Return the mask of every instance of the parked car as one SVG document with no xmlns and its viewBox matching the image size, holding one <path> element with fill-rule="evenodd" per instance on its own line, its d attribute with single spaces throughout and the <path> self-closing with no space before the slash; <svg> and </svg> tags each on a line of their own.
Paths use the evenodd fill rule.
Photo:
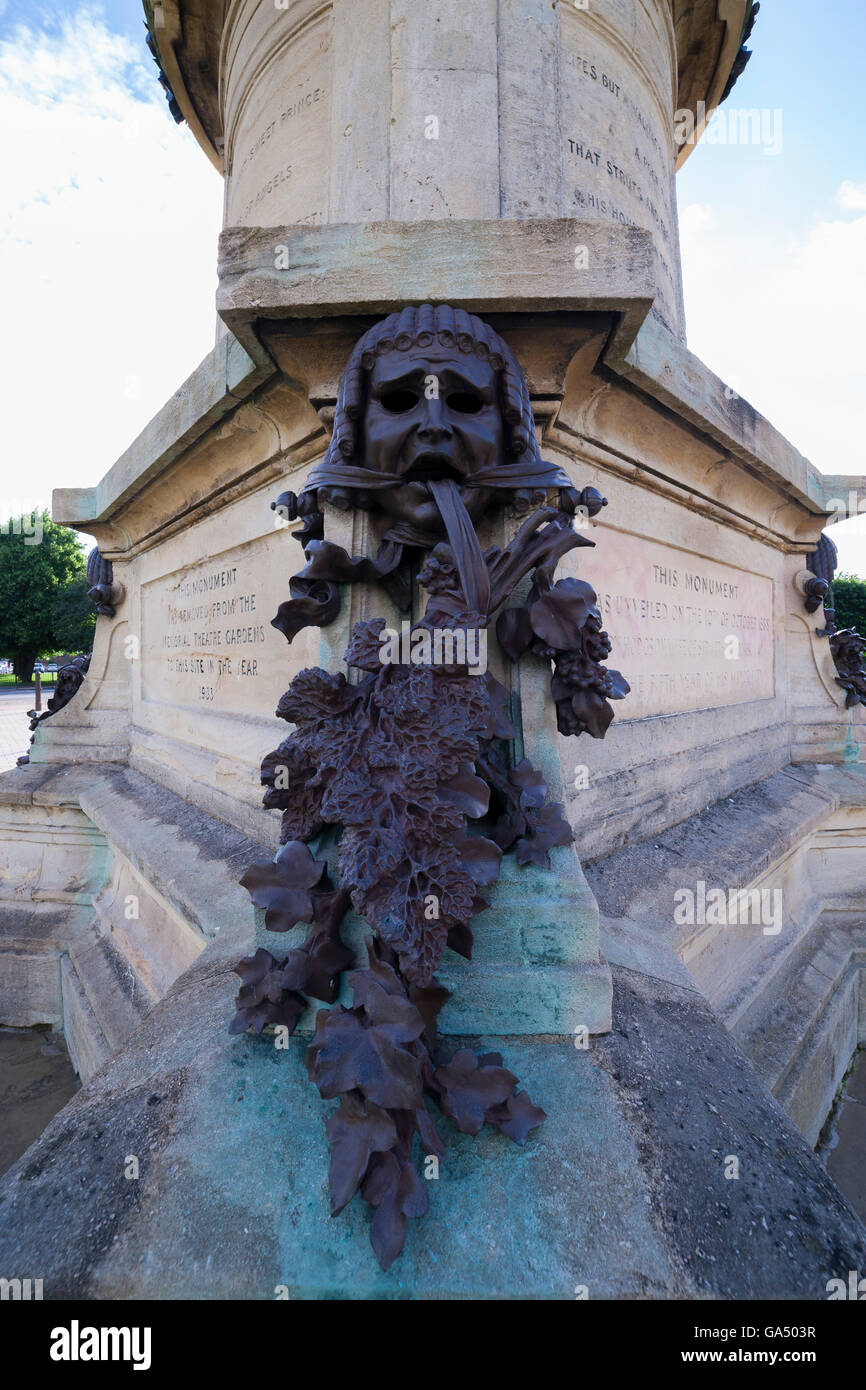
<svg viewBox="0 0 866 1390">
<path fill-rule="evenodd" d="M 33 672 L 36 673 L 37 672 L 41 674 L 44 670 L 43 662 L 36 661 L 33 666 Z"/>
</svg>

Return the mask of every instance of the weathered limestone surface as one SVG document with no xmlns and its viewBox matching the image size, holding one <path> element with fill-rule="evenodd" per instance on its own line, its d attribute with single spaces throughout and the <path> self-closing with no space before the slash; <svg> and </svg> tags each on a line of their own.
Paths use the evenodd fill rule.
<svg viewBox="0 0 866 1390">
<path fill-rule="evenodd" d="M 666 979 L 697 985 L 760 1076 L 813 1145 L 856 1047 L 866 1039 L 866 889 L 861 868 L 866 839 L 866 796 L 862 769 L 827 766 L 791 768 L 742 790 L 639 845 L 620 850 L 587 867 L 587 879 L 600 907 L 602 950 L 611 963 L 654 976 L 664 951 L 669 952 Z M 678 893 L 699 891 L 700 882 L 709 890 L 758 890 L 765 913 L 739 921 L 677 923 Z"/>
<path fill-rule="evenodd" d="M 218 169 L 224 171 L 225 117 L 219 83 L 225 12 L 218 0 L 200 0 L 184 25 L 185 0 L 144 1 L 147 21 L 159 50 L 161 66 L 185 119 L 207 155 Z M 670 9 L 676 53 L 675 99 L 680 107 L 692 110 L 702 128 L 700 101 L 705 103 L 704 119 L 709 117 L 722 98 L 743 41 L 751 0 L 671 0 Z M 511 111 L 530 121 L 527 148 L 544 121 L 543 104 L 552 79 L 552 41 L 557 31 L 556 17 L 521 0 L 509 0 L 501 7 L 501 37 L 509 42 L 509 57 L 515 77 Z M 380 25 L 377 45 L 367 42 L 364 76 L 369 79 L 366 88 L 351 70 L 357 50 L 349 19 L 356 18 L 362 31 L 369 33 L 379 19 L 380 0 L 332 0 L 309 14 L 313 19 L 329 8 L 336 18 L 334 63 L 354 79 L 337 85 L 334 92 L 335 134 L 346 131 L 342 123 L 364 114 L 362 98 L 370 90 L 383 92 L 388 82 L 388 39 Z M 371 121 L 361 126 L 354 150 L 354 162 L 342 169 L 344 180 L 366 190 L 368 199 L 374 197 L 372 173 L 383 156 L 384 132 Z M 620 4 L 614 27 L 627 34 L 628 11 Z M 695 147 L 685 143 L 677 160 L 679 168 Z M 510 137 L 519 141 L 522 133 L 520 126 Z M 547 159 L 553 164 L 556 152 L 547 150 Z M 534 152 L 538 159 L 544 154 L 535 143 Z M 555 11 L 559 0 L 552 0 L 550 8 Z M 595 5 L 599 17 L 605 7 Z M 349 196 L 358 196 L 353 185 Z"/>
<path fill-rule="evenodd" d="M 610 225 L 583 218 L 467 220 L 392 221 L 307 228 L 295 223 L 268 228 L 228 228 L 220 238 L 218 310 L 222 319 L 253 351 L 256 338 L 249 330 L 263 320 L 351 313 L 382 314 L 403 303 L 440 301 L 485 314 L 512 311 L 526 313 L 564 309 L 614 310 L 623 317 L 618 336 L 626 350 L 653 302 L 652 247 L 650 236 L 639 228 Z"/>
<path fill-rule="evenodd" d="M 677 60 L 670 0 L 646 0 L 638 7 L 602 0 L 584 10 L 543 0 L 477 0 L 470 19 L 461 0 L 442 0 L 435 8 L 402 0 L 390 4 L 296 0 L 289 12 L 241 0 L 228 10 L 224 35 L 223 161 L 226 179 L 225 223 L 228 227 L 405 221 L 583 216 L 603 224 L 641 227 L 650 232 L 655 313 L 678 335 L 683 318 L 674 176 L 673 112 L 676 104 Z"/>
<path fill-rule="evenodd" d="M 63 1027 L 75 1069 L 85 1081 L 129 1038 L 144 1017 L 227 921 L 244 920 L 252 937 L 248 899 L 236 880 L 251 858 L 268 852 L 199 812 L 171 792 L 120 765 L 70 770 L 31 765 L 8 776 L 4 795 L 16 799 L 15 850 L 0 872 L 0 1020 L 17 1027 L 46 1022 Z M 51 852 L 51 873 L 44 872 L 30 894 L 20 877 L 19 862 L 30 850 L 37 855 L 47 845 Z M 89 860 L 82 853 L 82 845 L 91 847 Z"/>
</svg>

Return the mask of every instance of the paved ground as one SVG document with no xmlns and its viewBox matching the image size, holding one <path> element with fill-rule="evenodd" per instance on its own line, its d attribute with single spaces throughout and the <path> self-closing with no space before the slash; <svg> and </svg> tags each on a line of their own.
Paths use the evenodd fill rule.
<svg viewBox="0 0 866 1390">
<path fill-rule="evenodd" d="M 17 757 L 27 752 L 30 738 L 29 722 L 26 716 L 28 710 L 34 707 L 35 693 L 32 687 L 0 687 L 0 772 L 16 765 Z M 50 686 L 47 690 L 43 689 L 43 707 L 53 691 Z"/>
<path fill-rule="evenodd" d="M 838 1109 L 834 1127 L 839 1140 L 827 1157 L 827 1169 L 833 1179 L 862 1219 L 866 1222 L 866 1048 L 859 1053 L 853 1072 L 847 1082 L 844 1095 Z"/>
<path fill-rule="evenodd" d="M 5 1116 L 0 1133 L 0 1174 L 6 1171 L 42 1132 L 48 1123 L 78 1089 L 79 1084 L 72 1067 L 63 1037 L 46 1028 L 34 1029 L 0 1028 L 0 1112 Z"/>
</svg>

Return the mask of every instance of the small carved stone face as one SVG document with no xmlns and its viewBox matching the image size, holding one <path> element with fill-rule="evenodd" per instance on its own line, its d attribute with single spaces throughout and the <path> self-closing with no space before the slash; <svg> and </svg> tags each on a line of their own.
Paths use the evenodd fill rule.
<svg viewBox="0 0 866 1390">
<path fill-rule="evenodd" d="M 371 373 L 363 436 L 365 468 L 402 477 L 406 483 L 377 493 L 377 501 L 391 515 L 423 529 L 438 529 L 441 524 L 438 509 L 426 485 L 431 479 L 450 478 L 460 485 L 469 514 L 477 520 L 494 493 L 489 487 L 472 487 L 472 475 L 504 461 L 504 426 L 498 395 L 496 370 L 487 362 L 473 355 L 419 349 L 412 351 L 393 350 L 380 356 Z"/>
</svg>

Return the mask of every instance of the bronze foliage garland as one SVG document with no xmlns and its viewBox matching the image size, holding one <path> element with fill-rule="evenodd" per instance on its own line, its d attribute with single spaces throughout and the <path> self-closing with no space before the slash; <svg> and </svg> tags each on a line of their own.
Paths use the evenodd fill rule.
<svg viewBox="0 0 866 1390">
<path fill-rule="evenodd" d="M 235 968 L 242 981 L 231 1033 L 282 1025 L 292 1035 L 311 998 L 333 1007 L 320 1009 L 307 1055 L 308 1074 L 324 1099 L 340 1099 L 325 1128 L 332 1148 L 329 1179 L 332 1215 L 339 1213 L 358 1191 L 373 1210 L 369 1239 L 384 1270 L 404 1248 L 408 1221 L 428 1211 L 428 1190 L 411 1157 L 416 1133 L 424 1155 L 444 1156 L 445 1145 L 425 1097 L 463 1133 L 477 1135 L 486 1122 L 521 1145 L 545 1117 L 496 1053 L 441 1049 L 436 1018 L 450 994 L 435 977 L 446 946 L 470 959 L 473 917 L 488 908 L 482 892 L 497 880 L 503 854 L 513 852 L 518 863 L 550 867 L 550 848 L 571 843 L 573 833 L 529 759 L 510 767 L 507 744 L 515 737 L 505 688 L 489 673 L 471 675 L 466 664 L 417 665 L 381 662 L 383 617 L 356 623 L 344 659 L 361 679 L 310 668 L 296 675 L 276 711 L 294 730 L 263 762 L 264 805 L 282 811 L 281 848 L 274 860 L 254 863 L 241 879 L 270 932 L 286 932 L 309 923 L 305 940 L 279 960 L 262 948 Z M 604 502 L 592 489 L 560 496 L 560 509 L 542 506 L 523 523 L 509 546 L 482 551 L 455 478 L 438 476 L 427 482 L 448 539 L 424 546 L 410 531 L 409 557 L 423 555 L 416 581 L 430 594 L 424 616 L 410 632 L 478 632 L 495 619 L 499 646 L 512 661 L 529 652 L 553 663 L 552 689 L 560 732 L 602 738 L 614 715 L 609 703 L 630 689 L 621 675 L 600 665 L 610 650 L 592 587 L 578 579 L 553 580 L 557 561 L 575 546 L 593 544 L 576 533 L 570 513 L 579 502 L 593 515 Z M 341 583 L 379 580 L 408 607 L 407 546 L 388 538 L 374 561 L 355 558 L 322 537 L 321 518 L 309 495 L 280 501 L 304 517 L 305 568 L 273 623 L 291 640 L 303 627 L 334 620 Z M 353 1006 L 337 1004 L 341 974 L 358 963 L 340 937 L 340 925 L 350 907 L 370 924 L 367 965 L 348 974 Z M 531 573 L 532 587 L 524 604 L 506 607 L 518 583 Z M 536 461 L 522 481 L 527 495 L 546 466 Z M 485 324 L 486 341 L 507 350 Z M 511 358 L 510 390 L 519 371 Z"/>
</svg>

